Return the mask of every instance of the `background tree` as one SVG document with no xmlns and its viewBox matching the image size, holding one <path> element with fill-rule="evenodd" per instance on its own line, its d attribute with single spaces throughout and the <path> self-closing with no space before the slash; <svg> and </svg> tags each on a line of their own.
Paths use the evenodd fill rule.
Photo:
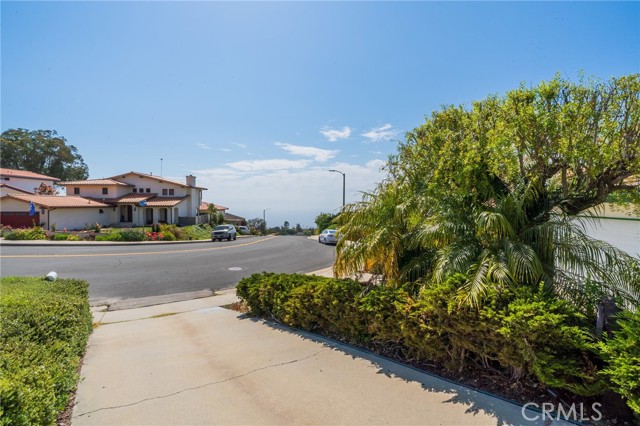
<svg viewBox="0 0 640 426">
<path fill-rule="evenodd" d="M 0 161 L 2 167 L 29 171 L 58 178 L 63 181 L 87 179 L 89 175 L 88 168 L 74 145 L 68 145 L 64 137 L 58 136 L 56 130 L 37 130 L 31 131 L 21 128 L 5 130 L 0 137 L 0 150 L 2 154 Z"/>
<path fill-rule="evenodd" d="M 543 283 L 549 290 L 583 308 L 593 285 L 608 295 L 623 297 L 628 306 L 639 303 L 640 287 L 631 273 L 635 260 L 624 253 L 585 235 L 576 215 L 600 204 L 616 193 L 637 193 L 640 173 L 640 74 L 607 81 L 582 81 L 576 84 L 558 77 L 530 88 L 523 86 L 501 97 L 492 96 L 469 106 L 448 106 L 432 114 L 424 124 L 410 132 L 388 164 L 390 178 L 361 203 L 348 206 L 338 220 L 347 244 L 337 244 L 336 272 L 352 273 L 364 267 L 380 271 L 390 285 L 423 278 L 425 283 L 440 282 L 456 272 L 468 277 L 460 289 L 462 300 L 477 304 L 487 288 L 505 289 L 512 285 L 535 286 Z"/>
<path fill-rule="evenodd" d="M 43 182 L 38 186 L 39 187 L 34 188 L 34 192 L 39 195 L 56 195 L 57 193 L 56 189 L 54 187 L 47 185 Z"/>
<path fill-rule="evenodd" d="M 338 216 L 337 215 L 329 213 L 321 213 L 315 218 L 315 222 L 320 232 L 329 227 L 334 219 Z"/>
<path fill-rule="evenodd" d="M 266 233 L 266 229 L 264 220 L 261 218 L 254 218 L 252 219 L 248 219 L 247 221 L 247 225 L 250 229 L 252 234 L 264 234 Z"/>
<path fill-rule="evenodd" d="M 207 210 L 209 217 L 209 225 L 212 226 L 216 226 L 221 224 L 224 223 L 224 214 L 218 210 L 216 208 L 214 204 L 213 203 L 209 203 L 207 209 Z"/>
</svg>

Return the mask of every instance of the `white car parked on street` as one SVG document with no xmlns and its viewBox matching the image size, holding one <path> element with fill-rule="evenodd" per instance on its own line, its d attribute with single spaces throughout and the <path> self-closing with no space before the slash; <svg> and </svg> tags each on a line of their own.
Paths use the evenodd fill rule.
<svg viewBox="0 0 640 426">
<path fill-rule="evenodd" d="M 319 235 L 318 239 L 319 243 L 326 244 L 337 244 L 338 238 L 337 234 L 337 230 L 333 229 L 326 229 Z"/>
<path fill-rule="evenodd" d="M 233 225 L 217 225 L 211 234 L 211 240 L 214 241 L 226 239 L 229 241 L 236 240 L 237 236 L 237 231 Z"/>
</svg>

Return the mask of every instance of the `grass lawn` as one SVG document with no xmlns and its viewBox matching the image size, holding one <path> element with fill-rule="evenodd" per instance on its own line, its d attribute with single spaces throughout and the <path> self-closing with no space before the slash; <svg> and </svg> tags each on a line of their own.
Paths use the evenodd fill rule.
<svg viewBox="0 0 640 426">
<path fill-rule="evenodd" d="M 85 281 L 64 279 L 49 283 L 42 278 L 18 277 L 0 278 L 0 387 L 0 425 L 55 425 L 57 417 L 66 407 L 79 379 L 78 371 L 92 327 L 92 319 L 88 301 L 88 285 Z"/>
</svg>

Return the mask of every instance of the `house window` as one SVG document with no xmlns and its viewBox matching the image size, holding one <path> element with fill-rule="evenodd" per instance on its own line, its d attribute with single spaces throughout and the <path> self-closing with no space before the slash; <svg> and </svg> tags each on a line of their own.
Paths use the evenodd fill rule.
<svg viewBox="0 0 640 426">
<path fill-rule="evenodd" d="M 4 180 L 8 181 L 11 179 L 9 177 L 5 177 Z"/>
<path fill-rule="evenodd" d="M 165 195 L 165 197 L 168 193 L 168 189 L 162 189 L 162 195 Z"/>
<path fill-rule="evenodd" d="M 73 190 L 74 195 L 79 195 L 80 193 L 80 188 L 78 187 L 74 187 Z"/>
<path fill-rule="evenodd" d="M 150 188 L 146 188 L 146 192 L 149 193 L 150 193 Z"/>
<path fill-rule="evenodd" d="M 104 213 L 104 210 L 103 209 L 99 209 L 99 213 L 102 214 Z"/>
<path fill-rule="evenodd" d="M 137 193 L 137 188 L 133 188 L 133 193 Z"/>
<path fill-rule="evenodd" d="M 107 195 L 108 193 L 108 188 L 102 188 L 102 193 L 103 195 Z"/>
<path fill-rule="evenodd" d="M 141 193 L 145 192 L 144 191 L 144 188 L 139 188 L 138 192 Z"/>
<path fill-rule="evenodd" d="M 169 195 L 174 195 L 174 189 L 169 189 Z"/>
</svg>

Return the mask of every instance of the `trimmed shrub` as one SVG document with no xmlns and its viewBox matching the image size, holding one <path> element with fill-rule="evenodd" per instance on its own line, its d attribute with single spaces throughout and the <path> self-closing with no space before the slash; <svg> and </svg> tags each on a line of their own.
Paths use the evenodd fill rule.
<svg viewBox="0 0 640 426">
<path fill-rule="evenodd" d="M 65 408 L 79 378 L 77 372 L 92 326 L 92 319 L 88 301 L 88 284 L 83 281 L 65 279 L 49 282 L 39 278 L 0 278 L 0 326 L 0 345 L 2 349 L 0 356 L 0 425 L 55 425 L 57 414 Z"/>
<path fill-rule="evenodd" d="M 613 338 L 600 342 L 599 347 L 602 357 L 609 364 L 600 372 L 609 382 L 613 390 L 624 397 L 629 407 L 640 417 L 640 312 L 624 312 L 620 317 L 617 324 L 618 328 Z"/>
<path fill-rule="evenodd" d="M 237 286 L 237 295 L 246 302 L 253 314 L 273 317 L 288 325 L 340 338 L 345 341 L 377 347 L 389 343 L 399 348 L 404 358 L 438 362 L 450 370 L 462 371 L 472 363 L 502 371 L 516 381 L 526 377 L 534 377 L 543 384 L 582 395 L 592 395 L 605 389 L 603 381 L 598 378 L 591 337 L 579 327 L 585 319 L 565 302 L 546 294 L 543 289 L 489 290 L 480 309 L 457 303 L 456 295 L 466 277 L 457 274 L 440 284 L 428 283 L 416 297 L 408 289 L 385 287 L 366 287 L 356 281 L 301 275 L 262 273 L 243 279 Z"/>
</svg>

